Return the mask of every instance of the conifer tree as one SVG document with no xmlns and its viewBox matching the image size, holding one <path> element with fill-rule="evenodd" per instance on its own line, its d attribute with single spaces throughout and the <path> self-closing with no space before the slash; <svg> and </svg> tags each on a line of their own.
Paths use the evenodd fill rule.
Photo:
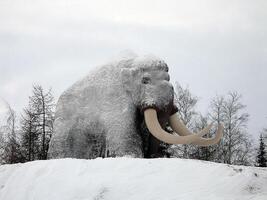
<svg viewBox="0 0 267 200">
<path fill-rule="evenodd" d="M 39 85 L 34 85 L 33 88 L 33 94 L 30 98 L 30 106 L 32 107 L 33 111 L 38 121 L 38 129 L 40 136 L 39 141 L 40 139 L 40 144 L 39 159 L 47 159 L 48 146 L 49 146 L 50 139 L 52 135 L 53 130 L 54 112 L 55 105 L 54 100 L 52 93 L 50 88 L 47 92 Z"/>
<path fill-rule="evenodd" d="M 26 161 L 30 161 L 38 159 L 42 159 L 43 160 L 47 159 L 47 155 L 50 139 L 53 131 L 54 111 L 55 105 L 53 96 L 51 90 L 46 91 L 39 85 L 33 85 L 33 94 L 29 98 L 29 102 L 28 107 L 24 109 L 24 113 L 22 117 L 21 125 L 22 133 L 22 146 L 24 154 Z"/>
<path fill-rule="evenodd" d="M 22 148 L 21 148 L 24 158 L 25 161 L 32 161 L 38 159 L 38 156 L 40 147 L 40 143 L 38 140 L 40 134 L 38 130 L 38 116 L 32 111 L 30 107 L 25 109 L 24 108 L 24 112 L 22 116 L 21 125 L 21 129 L 22 139 L 21 144 Z"/>
<path fill-rule="evenodd" d="M 266 157 L 265 145 L 262 134 L 260 136 L 260 143 L 257 156 L 256 165 L 256 166 L 261 167 L 267 167 L 267 161 L 265 155 Z"/>
</svg>

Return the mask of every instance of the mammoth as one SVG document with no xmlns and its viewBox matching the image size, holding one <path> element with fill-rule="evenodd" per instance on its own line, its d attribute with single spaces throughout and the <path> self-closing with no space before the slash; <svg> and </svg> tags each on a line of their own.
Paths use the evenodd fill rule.
<svg viewBox="0 0 267 200">
<path fill-rule="evenodd" d="M 214 137 L 210 138 L 204 138 L 203 136 L 208 133 L 213 125 L 209 125 L 201 131 L 197 133 L 193 133 L 185 126 L 176 113 L 177 109 L 174 103 L 174 90 L 172 85 L 169 81 L 168 66 L 163 60 L 153 56 L 130 56 L 107 64 L 97 68 L 83 79 L 77 82 L 63 93 L 58 100 L 55 117 L 54 128 L 54 133 L 51 139 L 48 154 L 48 158 L 65 158 L 67 157 L 89 159 L 99 157 L 121 156 L 142 157 L 153 157 L 159 150 L 159 144 L 162 142 L 170 144 L 193 144 L 202 146 L 206 146 L 218 143 L 222 136 L 223 132 L 223 126 L 219 124 L 218 129 Z M 149 137 L 144 137 L 145 132 L 141 125 L 144 124 L 149 133 Z M 167 122 L 174 132 L 170 133 L 165 131 Z"/>
</svg>

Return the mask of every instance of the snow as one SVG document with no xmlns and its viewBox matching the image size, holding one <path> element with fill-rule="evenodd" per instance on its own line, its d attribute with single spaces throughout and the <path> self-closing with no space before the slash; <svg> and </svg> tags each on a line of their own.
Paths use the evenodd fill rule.
<svg viewBox="0 0 267 200">
<path fill-rule="evenodd" d="M 241 200 L 267 200 L 267 169 L 261 168 L 238 166 L 233 166 L 208 162 L 178 159 L 144 159 L 122 158 L 115 158 L 101 159 L 99 158 L 94 160 L 71 159 L 67 159 L 43 161 L 36 161 L 23 164 L 6 165 L 0 166 L 0 199 L 3 200 L 102 200 L 118 200 L 122 199 L 133 200 L 138 199 L 183 200 L 213 200 L 218 199 Z"/>
</svg>

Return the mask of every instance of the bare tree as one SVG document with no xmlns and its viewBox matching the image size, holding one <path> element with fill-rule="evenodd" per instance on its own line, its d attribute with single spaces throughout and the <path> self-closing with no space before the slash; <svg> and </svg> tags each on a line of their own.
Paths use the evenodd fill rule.
<svg viewBox="0 0 267 200">
<path fill-rule="evenodd" d="M 214 161 L 215 156 L 216 148 L 215 146 L 208 146 L 204 147 L 193 145 L 195 146 L 192 146 L 190 154 L 190 158 L 195 159 L 210 161 Z M 194 128 L 195 132 L 198 132 L 204 129 L 209 124 L 208 121 L 209 120 L 207 116 L 202 116 L 200 113 L 199 116 L 197 120 L 195 122 Z M 211 138 L 213 133 L 214 134 L 215 134 L 215 130 L 213 131 L 211 131 L 206 135 L 202 137 L 206 137 Z"/>
<path fill-rule="evenodd" d="M 211 121 L 216 122 L 217 126 L 219 123 L 223 123 L 225 118 L 224 117 L 225 112 L 224 114 L 225 97 L 223 96 L 217 96 L 211 100 L 210 106 L 210 110 L 208 115 L 211 120 Z M 224 144 L 224 138 L 222 138 L 220 142 L 214 146 L 215 148 L 215 158 L 214 156 L 213 161 L 218 162 L 222 162 L 221 160 L 222 157 L 226 157 L 227 151 L 225 151 Z M 215 131 L 212 132 L 215 133 Z"/>
<path fill-rule="evenodd" d="M 6 123 L 2 129 L 2 134 L 1 143 L 2 141 L 1 147 L 2 151 L 1 156 L 2 163 L 10 164 L 20 162 L 21 160 L 20 147 L 19 140 L 17 136 L 16 118 L 16 114 L 9 104 L 7 104 L 8 106 L 8 110 Z"/>
<path fill-rule="evenodd" d="M 186 126 L 192 129 L 194 128 L 194 117 L 198 116 L 196 110 L 195 112 L 195 107 L 198 100 L 196 96 L 192 95 L 188 88 L 184 88 L 177 82 L 176 81 L 175 96 L 174 102 L 178 109 L 178 112 L 179 116 Z M 192 147 L 191 145 L 171 145 L 169 151 L 171 151 L 173 156 L 178 157 L 186 158 L 190 158 L 191 151 Z"/>
<path fill-rule="evenodd" d="M 241 95 L 236 92 L 229 92 L 227 97 L 217 97 L 212 101 L 211 106 L 211 110 L 210 117 L 213 121 L 217 121 L 218 123 L 222 122 L 225 126 L 224 135 L 217 149 L 217 156 L 216 161 L 230 164 L 249 165 L 251 161 L 252 143 L 251 139 L 247 132 L 247 124 L 249 116 L 248 113 L 244 112 L 243 111 L 246 106 L 241 103 Z"/>
</svg>

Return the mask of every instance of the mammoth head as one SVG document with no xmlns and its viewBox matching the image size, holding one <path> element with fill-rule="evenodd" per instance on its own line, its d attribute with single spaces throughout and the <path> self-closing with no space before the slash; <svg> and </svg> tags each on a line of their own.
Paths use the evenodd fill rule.
<svg viewBox="0 0 267 200">
<path fill-rule="evenodd" d="M 121 73 L 122 75 L 122 81 L 125 89 L 131 97 L 135 105 L 144 115 L 147 127 L 152 135 L 162 141 L 171 144 L 189 144 L 191 143 L 203 146 L 211 145 L 216 143 L 221 139 L 223 132 L 223 126 L 219 125 L 217 133 L 215 137 L 210 139 L 202 138 L 202 136 L 208 133 L 212 126 L 210 125 L 196 134 L 189 131 L 175 113 L 177 111 L 173 102 L 174 96 L 174 92 L 172 84 L 169 82 L 170 78 L 167 64 L 162 60 L 154 57 L 144 58 L 138 58 L 127 61 L 126 67 L 122 69 Z M 172 128 L 178 134 L 169 134 L 163 130 L 158 118 L 162 115 L 166 116 Z"/>
<path fill-rule="evenodd" d="M 122 71 L 123 83 L 126 90 L 130 95 L 135 105 L 142 110 L 149 108 L 153 108 L 162 111 L 168 112 L 168 108 L 173 104 L 174 93 L 172 84 L 169 82 L 170 78 L 168 72 L 168 66 L 163 60 L 150 60 L 150 62 L 146 62 L 142 60 L 134 60 L 130 68 L 123 68 Z"/>
</svg>

